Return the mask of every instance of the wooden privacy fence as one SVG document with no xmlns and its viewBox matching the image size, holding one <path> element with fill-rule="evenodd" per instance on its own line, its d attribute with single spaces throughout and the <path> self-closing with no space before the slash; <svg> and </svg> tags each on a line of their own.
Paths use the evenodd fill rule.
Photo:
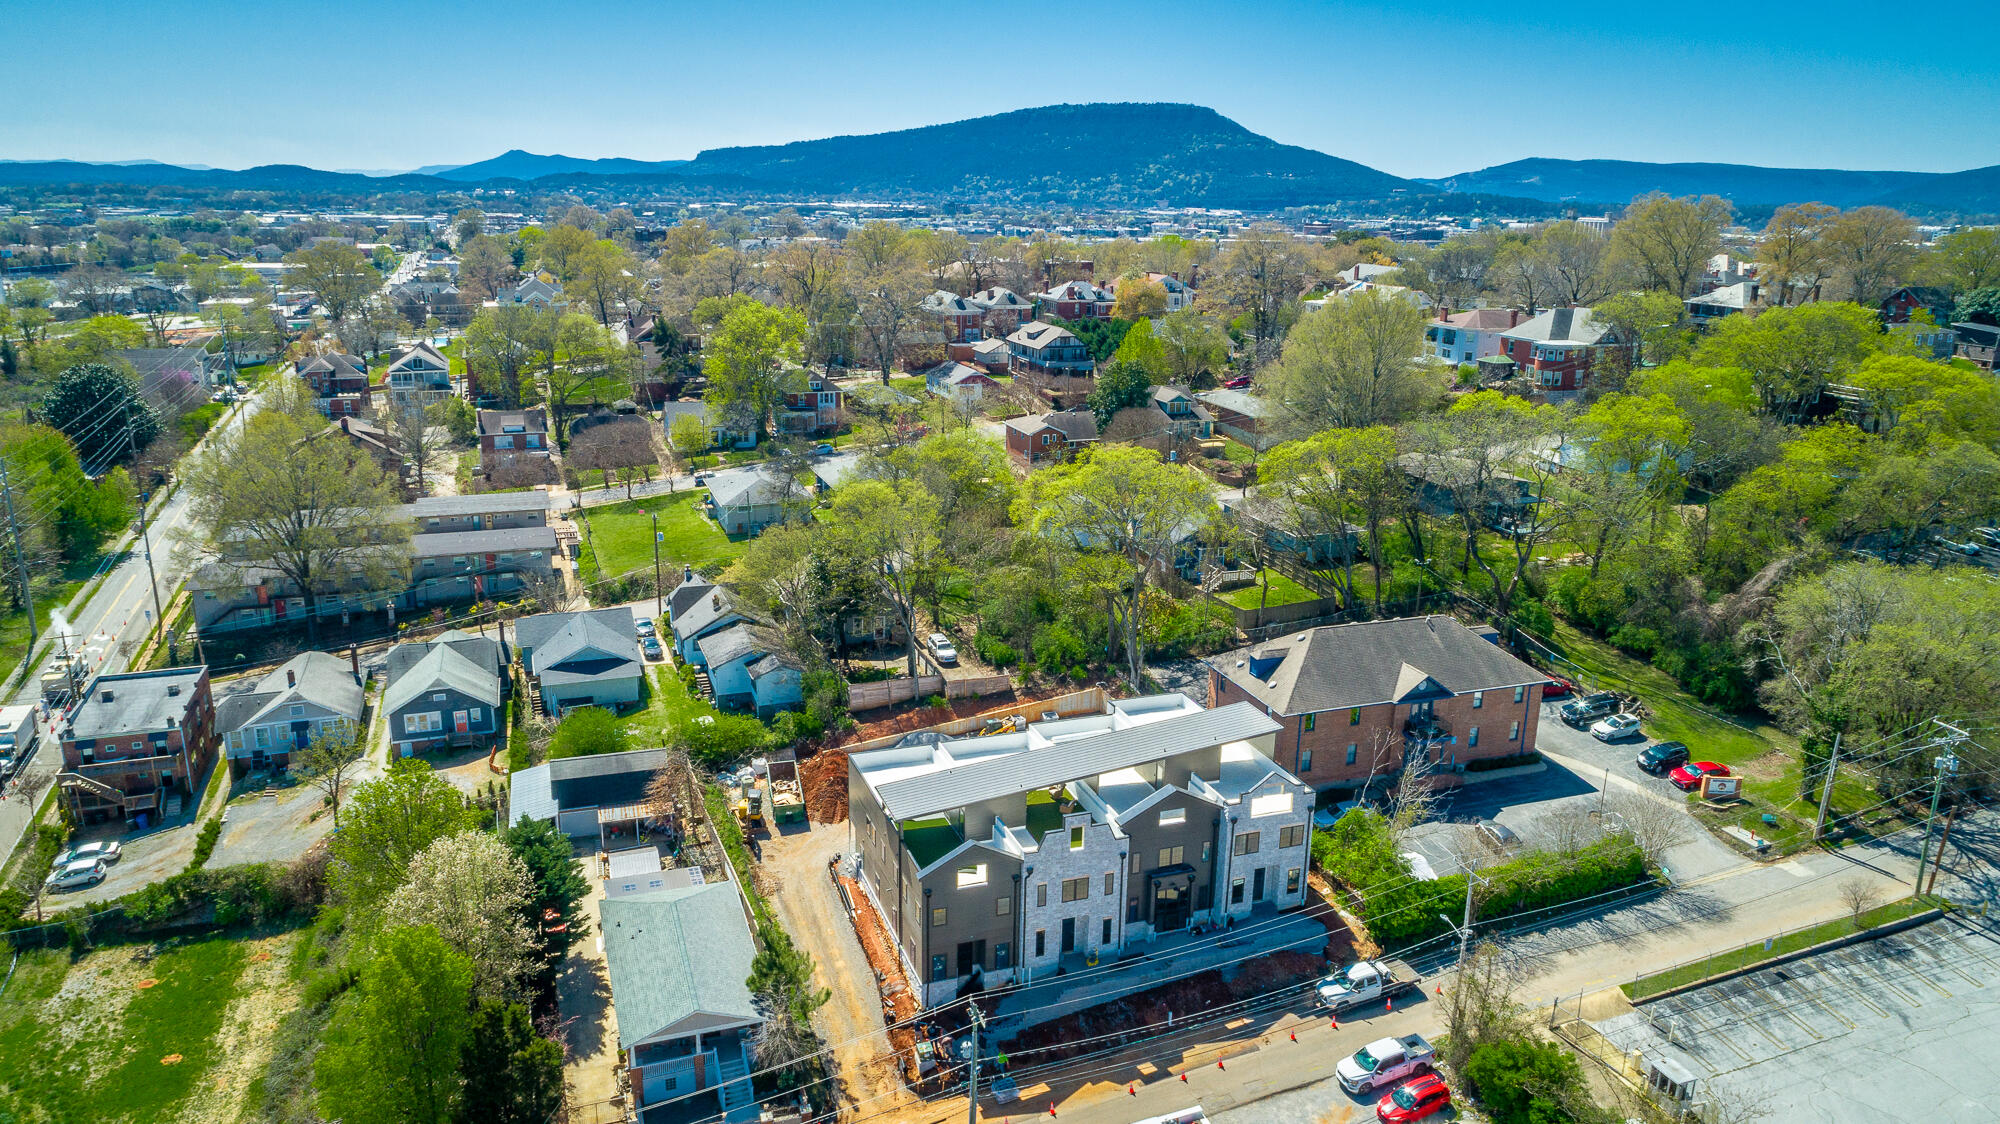
<svg viewBox="0 0 2000 1124">
<path fill-rule="evenodd" d="M 941 675 L 924 674 L 914 679 L 904 676 L 882 681 L 849 685 L 849 710 L 862 711 L 944 693 L 946 682 Z"/>
</svg>

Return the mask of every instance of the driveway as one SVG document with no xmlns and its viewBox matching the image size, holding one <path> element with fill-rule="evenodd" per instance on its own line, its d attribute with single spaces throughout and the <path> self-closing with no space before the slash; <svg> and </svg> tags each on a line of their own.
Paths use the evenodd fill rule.
<svg viewBox="0 0 2000 1124">
<path fill-rule="evenodd" d="M 250 791 L 233 799 L 225 812 L 222 833 L 210 865 L 215 867 L 260 862 L 290 863 L 329 833 L 334 823 L 320 789 L 303 783 L 284 788 Z"/>
<path fill-rule="evenodd" d="M 1633 738 L 1611 743 L 1599 741 L 1583 729 L 1572 728 L 1564 723 L 1558 715 L 1560 701 L 1543 703 L 1537 736 L 1537 748 L 1545 753 L 1555 753 L 1570 761 L 1579 772 L 1597 771 L 1600 785 L 1604 774 L 1632 782 L 1642 789 L 1679 802 L 1686 796 L 1662 777 L 1655 777 L 1638 768 L 1635 758 L 1641 749 L 1659 739 L 1649 737 Z"/>
</svg>

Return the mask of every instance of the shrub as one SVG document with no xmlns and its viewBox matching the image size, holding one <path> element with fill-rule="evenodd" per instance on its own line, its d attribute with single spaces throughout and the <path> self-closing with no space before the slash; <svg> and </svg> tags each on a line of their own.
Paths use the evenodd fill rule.
<svg viewBox="0 0 2000 1124">
<path fill-rule="evenodd" d="M 1090 655 L 1081 636 L 1066 624 L 1057 622 L 1044 625 L 1035 631 L 1032 650 L 1037 664 L 1051 674 L 1066 675 L 1075 679 L 1084 679 L 1087 674 L 1085 666 Z"/>
<path fill-rule="evenodd" d="M 720 715 L 707 722 L 693 722 L 680 732 L 693 762 L 711 772 L 716 772 L 737 767 L 767 745 L 768 733 L 762 723 L 751 717 L 740 715 Z"/>
<path fill-rule="evenodd" d="M 220 816 L 205 821 L 199 831 L 189 866 L 190 870 L 202 868 L 207 863 L 219 841 L 222 825 Z"/>
<path fill-rule="evenodd" d="M 620 752 L 627 748 L 627 733 L 610 711 L 595 706 L 573 709 L 560 720 L 553 735 L 548 756 L 554 758 L 599 755 Z"/>
<path fill-rule="evenodd" d="M 997 669 L 1004 669 L 1019 663 L 1020 653 L 1002 639 L 989 633 L 983 628 L 975 634 L 973 642 L 974 649 L 981 659 Z"/>
<path fill-rule="evenodd" d="M 1579 1062 L 1555 1044 L 1528 1039 L 1517 1039 L 1482 1044 L 1471 1052 L 1462 1075 L 1496 1124 L 1562 1124 L 1577 1119 L 1570 1106 L 1580 1100 L 1588 1104 L 1588 1094 Z"/>
</svg>

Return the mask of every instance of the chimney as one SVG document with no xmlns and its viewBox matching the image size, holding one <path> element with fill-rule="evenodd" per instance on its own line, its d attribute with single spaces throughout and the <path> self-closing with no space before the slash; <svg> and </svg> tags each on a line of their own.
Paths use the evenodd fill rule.
<svg viewBox="0 0 2000 1124">
<path fill-rule="evenodd" d="M 1520 323 L 1522 313 L 1520 309 L 1511 307 L 1508 311 L 1509 317 L 1509 328 L 1516 326 Z"/>
<path fill-rule="evenodd" d="M 295 672 L 290 668 L 286 669 L 287 687 L 295 687 L 296 681 Z"/>
<path fill-rule="evenodd" d="M 171 697 L 179 696 L 180 692 L 180 687 L 176 684 L 170 684 L 167 688 L 167 695 Z"/>
<path fill-rule="evenodd" d="M 362 678 L 358 660 L 358 645 L 350 643 L 350 660 L 352 672 L 357 682 L 360 682 Z"/>
<path fill-rule="evenodd" d="M 101 701 L 105 703 L 110 703 L 114 701 L 114 692 L 108 688 L 102 691 L 101 696 Z"/>
</svg>

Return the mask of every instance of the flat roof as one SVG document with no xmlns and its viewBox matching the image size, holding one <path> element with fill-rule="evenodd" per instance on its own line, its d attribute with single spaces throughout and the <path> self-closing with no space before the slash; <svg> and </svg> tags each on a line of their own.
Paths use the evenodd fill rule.
<svg viewBox="0 0 2000 1124">
<path fill-rule="evenodd" d="M 178 724 L 207 669 L 205 665 L 97 676 L 89 683 L 84 699 L 63 729 L 65 740 L 84 740 L 131 733 L 148 733 L 168 730 L 170 719 Z"/>
</svg>

